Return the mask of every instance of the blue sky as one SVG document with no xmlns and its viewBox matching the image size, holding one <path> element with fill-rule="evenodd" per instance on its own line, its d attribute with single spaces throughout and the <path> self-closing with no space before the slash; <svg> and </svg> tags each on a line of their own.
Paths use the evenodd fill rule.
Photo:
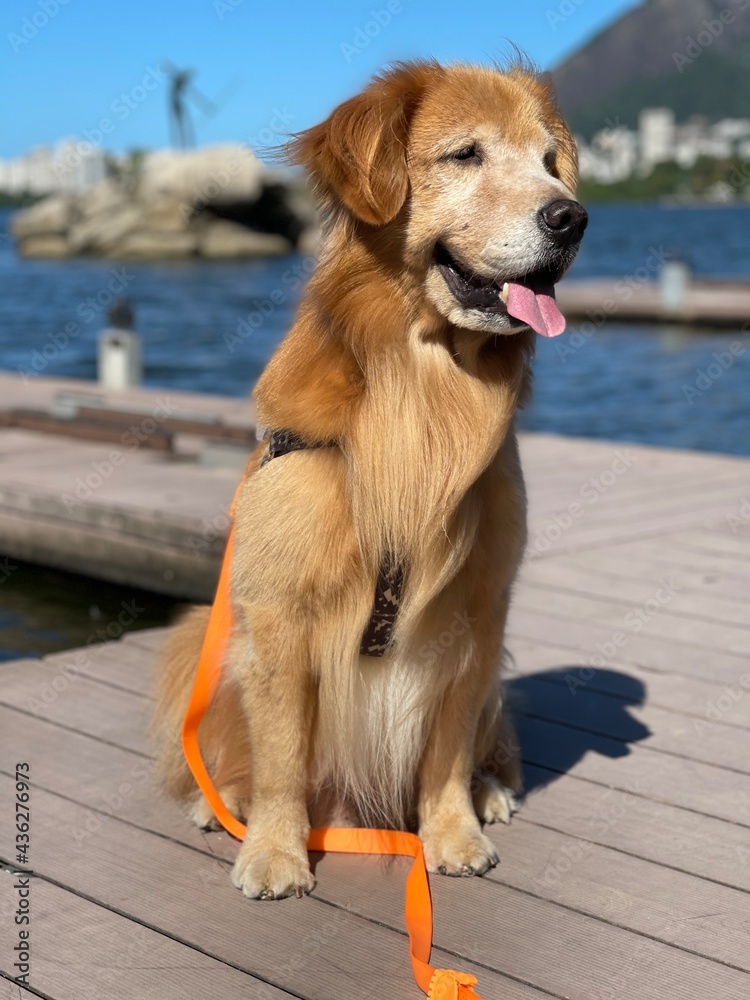
<svg viewBox="0 0 750 1000">
<path fill-rule="evenodd" d="M 119 151 L 168 145 L 166 82 L 158 70 L 164 60 L 197 70 L 196 86 L 220 108 L 212 117 L 195 110 L 194 119 L 199 144 L 235 140 L 269 146 L 282 132 L 300 130 L 323 118 L 338 101 L 357 91 L 373 72 L 391 60 L 430 55 L 443 60 L 482 61 L 506 52 L 509 38 L 546 69 L 551 67 L 622 13 L 638 5 L 638 0 L 363 0 L 320 0 L 316 3 L 297 0 L 161 0 L 6 0 L 0 14 L 0 90 L 3 107 L 0 156 L 14 156 L 36 145 L 50 145 L 63 136 L 95 138 L 103 119 L 112 125 L 100 141 L 107 150 Z"/>
</svg>

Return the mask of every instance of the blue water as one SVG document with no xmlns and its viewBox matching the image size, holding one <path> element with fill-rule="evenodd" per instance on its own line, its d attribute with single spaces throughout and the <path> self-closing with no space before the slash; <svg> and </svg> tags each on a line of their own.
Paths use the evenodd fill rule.
<svg viewBox="0 0 750 1000">
<path fill-rule="evenodd" d="M 65 261 L 19 261 L 10 238 L 0 238 L 0 368 L 94 379 L 97 336 L 105 319 L 101 303 L 109 297 L 110 282 L 122 288 L 135 304 L 137 328 L 144 338 L 145 380 L 150 385 L 242 396 L 249 392 L 268 358 L 292 322 L 310 262 L 297 255 L 261 261 L 221 262 L 118 263 L 92 259 Z M 591 337 L 577 336 L 577 323 L 558 340 L 538 342 L 534 400 L 521 416 L 522 426 L 536 430 L 700 449 L 750 454 L 750 345 L 747 330 L 712 331 L 625 325 L 612 318 Z M 697 274 L 750 280 L 750 207 L 594 206 L 587 234 L 571 275 L 578 278 L 605 276 L 645 278 L 656 275 L 656 257 L 666 253 L 686 258 Z M 698 395 L 690 393 L 717 352 L 726 357 L 732 343 L 743 345 L 743 353 Z M 68 345 L 47 363 L 39 353 L 72 322 L 75 332 Z M 0 214 L 0 232 L 5 230 L 8 212 Z"/>
<path fill-rule="evenodd" d="M 0 368 L 60 376 L 95 378 L 96 339 L 105 319 L 102 303 L 110 297 L 109 283 L 122 286 L 135 305 L 137 327 L 144 339 L 145 380 L 150 385 L 246 396 L 273 350 L 291 324 L 304 287 L 299 277 L 311 263 L 298 256 L 253 262 L 116 263 L 91 259 L 60 261 L 20 261 L 6 232 L 9 213 L 0 209 Z M 534 401 L 521 413 L 521 425 L 536 430 L 750 455 L 750 342 L 740 329 L 720 332 L 624 325 L 613 320 L 586 337 L 576 327 L 554 341 L 538 340 Z M 685 257 L 698 274 L 750 280 L 750 207 L 710 208 L 659 208 L 651 206 L 593 206 L 590 226 L 572 274 L 579 278 L 605 276 L 641 279 L 655 273 L 655 254 L 670 253 Z M 41 654 L 89 642 L 101 623 L 116 620 L 121 602 L 133 599 L 133 590 L 22 564 L 2 584 L 0 659 Z M 144 607 L 135 627 L 162 624 L 174 612 L 174 602 L 154 594 L 136 595 Z M 687 392 L 714 361 L 712 354 L 728 355 L 731 344 L 741 344 L 743 353 L 714 380 L 698 394 Z M 68 346 L 51 352 L 50 346 L 68 327 Z"/>
</svg>

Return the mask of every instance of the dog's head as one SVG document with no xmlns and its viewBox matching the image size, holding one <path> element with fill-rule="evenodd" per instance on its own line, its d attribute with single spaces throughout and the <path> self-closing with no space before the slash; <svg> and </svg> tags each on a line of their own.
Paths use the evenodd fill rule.
<svg viewBox="0 0 750 1000">
<path fill-rule="evenodd" d="M 504 72 L 469 66 L 444 67 L 432 62 L 402 64 L 375 79 L 364 92 L 340 105 L 325 122 L 299 135 L 291 144 L 291 159 L 308 167 L 327 209 L 346 213 L 370 227 L 397 226 L 403 235 L 404 265 L 423 283 L 425 294 L 437 311 L 456 326 L 491 333 L 513 333 L 528 326 L 549 337 L 561 333 L 565 324 L 554 301 L 554 285 L 573 261 L 587 222 L 586 212 L 576 200 L 577 158 L 574 140 L 560 115 L 549 86 L 526 68 L 514 67 Z"/>
</svg>

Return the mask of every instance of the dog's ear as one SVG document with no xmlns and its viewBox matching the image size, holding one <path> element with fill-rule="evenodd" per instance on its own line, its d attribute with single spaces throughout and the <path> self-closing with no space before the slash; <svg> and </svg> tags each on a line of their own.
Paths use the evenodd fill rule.
<svg viewBox="0 0 750 1000">
<path fill-rule="evenodd" d="M 383 225 L 395 217 L 407 198 L 409 186 L 407 163 L 408 136 L 411 119 L 428 86 L 444 71 L 436 63 L 416 62 L 399 65 L 374 79 L 362 93 L 338 106 L 325 122 L 295 136 L 286 148 L 285 160 L 306 167 L 324 203 L 331 205 L 342 203 L 358 218 L 373 225 Z"/>
</svg>

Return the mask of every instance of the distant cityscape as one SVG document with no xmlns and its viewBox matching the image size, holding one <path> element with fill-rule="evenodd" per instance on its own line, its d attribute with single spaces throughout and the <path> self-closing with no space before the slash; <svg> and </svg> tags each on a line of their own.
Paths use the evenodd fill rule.
<svg viewBox="0 0 750 1000">
<path fill-rule="evenodd" d="M 591 185 L 616 188 L 629 185 L 638 191 L 638 181 L 652 176 L 659 168 L 669 164 L 684 175 L 695 169 L 701 161 L 744 165 L 739 180 L 733 179 L 728 170 L 709 177 L 699 193 L 710 200 L 726 201 L 750 196 L 750 118 L 726 118 L 714 123 L 697 116 L 682 124 L 677 123 L 674 112 L 668 108 L 653 107 L 641 110 L 636 130 L 610 121 L 588 141 L 578 135 L 581 181 Z M 53 148 L 39 147 L 17 158 L 0 160 L 0 193 L 11 198 L 40 197 L 48 194 L 81 192 L 91 187 L 126 162 L 129 156 L 110 154 L 92 143 L 71 138 L 59 141 Z"/>
<path fill-rule="evenodd" d="M 40 146 L 21 156 L 13 159 L 0 159 L 0 192 L 6 195 L 17 197 L 28 195 L 35 197 L 56 193 L 74 193 L 84 191 L 106 177 L 110 171 L 110 167 L 122 157 L 113 156 L 90 142 L 72 138 L 61 141 L 51 148 Z"/>
<path fill-rule="evenodd" d="M 590 143 L 577 135 L 581 180 L 603 185 L 617 185 L 634 179 L 650 177 L 661 165 L 671 164 L 685 172 L 692 171 L 701 160 L 729 163 L 750 163 L 750 118 L 726 118 L 714 123 L 697 116 L 682 124 L 677 124 L 674 112 L 668 108 L 644 108 L 640 113 L 637 131 L 612 122 L 593 136 Z M 750 178 L 746 170 L 741 172 L 740 183 L 732 181 L 731 171 L 724 177 L 716 178 L 703 192 L 704 196 L 717 201 L 730 200 L 749 190 L 746 183 Z"/>
</svg>

